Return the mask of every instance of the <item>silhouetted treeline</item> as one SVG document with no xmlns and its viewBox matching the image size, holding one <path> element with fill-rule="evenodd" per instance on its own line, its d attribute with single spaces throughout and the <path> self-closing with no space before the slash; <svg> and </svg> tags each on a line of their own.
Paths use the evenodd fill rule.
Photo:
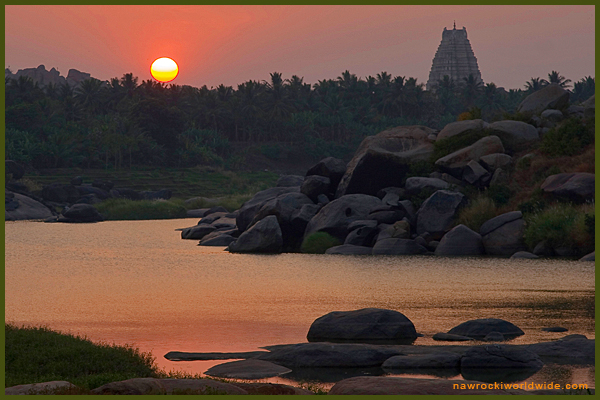
<svg viewBox="0 0 600 400">
<path fill-rule="evenodd" d="M 6 157 L 36 168 L 74 167 L 129 167 L 133 165 L 184 166 L 228 163 L 232 147 L 240 148 L 244 144 L 263 143 L 265 153 L 278 151 L 274 145 L 296 147 L 316 157 L 355 148 L 364 137 L 393 126 L 420 124 L 439 129 L 469 109 L 477 109 L 476 114 L 489 121 L 502 118 L 505 113 L 512 113 L 526 95 L 553 81 L 568 88 L 569 81 L 553 70 L 548 79 L 534 78 L 525 85 L 526 90 L 514 89 L 507 91 L 491 83 L 483 85 L 470 77 L 456 83 L 446 76 L 439 84 L 436 92 L 429 92 L 414 78 L 391 75 L 385 72 L 362 79 L 346 70 L 335 80 L 320 80 L 312 86 L 296 75 L 286 80 L 277 72 L 272 73 L 268 81 L 247 81 L 235 87 L 220 85 L 215 88 L 167 85 L 150 80 L 140 82 L 131 74 L 105 82 L 94 79 L 85 80 L 77 87 L 49 85 L 43 88 L 28 78 L 6 79 Z M 595 78 L 587 77 L 574 84 L 572 102 L 587 99 L 595 90 Z"/>
</svg>

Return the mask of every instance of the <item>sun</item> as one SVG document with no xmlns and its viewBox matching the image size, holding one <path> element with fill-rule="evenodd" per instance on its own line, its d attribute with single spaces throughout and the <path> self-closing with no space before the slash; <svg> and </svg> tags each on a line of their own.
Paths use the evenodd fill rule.
<svg viewBox="0 0 600 400">
<path fill-rule="evenodd" d="M 163 82 L 168 82 L 173 80 L 177 77 L 179 70 L 178 66 L 176 62 L 170 58 L 166 57 L 162 57 L 155 60 L 152 64 L 150 68 L 151 73 L 154 78 L 158 81 Z"/>
</svg>

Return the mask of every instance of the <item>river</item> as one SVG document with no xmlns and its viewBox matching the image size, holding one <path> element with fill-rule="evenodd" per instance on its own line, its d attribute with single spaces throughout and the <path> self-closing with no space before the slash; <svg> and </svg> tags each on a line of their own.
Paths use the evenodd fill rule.
<svg viewBox="0 0 600 400">
<path fill-rule="evenodd" d="M 183 240 L 175 229 L 196 225 L 197 219 L 141 221 L 112 221 L 90 224 L 72 224 L 29 222 L 6 222 L 5 230 L 5 321 L 19 325 L 44 325 L 52 329 L 87 336 L 90 340 L 133 345 L 154 355 L 160 368 L 200 373 L 221 361 L 170 362 L 162 356 L 169 351 L 209 352 L 252 351 L 266 345 L 305 342 L 309 325 L 318 317 L 332 311 L 373 307 L 393 309 L 405 313 L 422 335 L 414 344 L 441 344 L 430 339 L 437 332 L 444 332 L 464 321 L 479 318 L 503 318 L 519 326 L 526 334 L 510 342 L 516 344 L 532 343 L 560 338 L 566 334 L 542 332 L 540 328 L 559 325 L 568 328 L 568 334 L 583 334 L 595 338 L 594 302 L 595 284 L 594 263 L 563 260 L 516 260 L 477 257 L 445 258 L 426 256 L 354 256 L 294 254 L 264 255 L 229 254 L 220 247 L 200 247 L 195 240 Z M 594 384 L 594 368 L 589 366 L 546 366 L 531 379 L 542 382 L 552 379 L 565 382 Z"/>
</svg>

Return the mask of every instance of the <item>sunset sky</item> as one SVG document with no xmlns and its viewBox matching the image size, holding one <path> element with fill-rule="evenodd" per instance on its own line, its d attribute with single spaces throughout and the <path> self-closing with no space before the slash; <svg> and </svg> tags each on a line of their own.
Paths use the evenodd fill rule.
<svg viewBox="0 0 600 400">
<path fill-rule="evenodd" d="M 271 72 L 282 72 L 285 79 L 297 74 L 310 84 L 322 79 L 336 79 L 345 69 L 363 78 L 385 71 L 395 76 L 415 77 L 423 84 L 427 81 L 433 58 L 439 45 L 444 27 L 451 29 L 455 19 L 458 28 L 465 26 L 484 81 L 508 88 L 520 88 L 532 77 L 545 77 L 554 69 L 574 82 L 587 75 L 595 76 L 595 6 L 405 6 L 297 6 L 275 5 L 251 6 L 138 6 L 23 6 L 5 6 L 5 66 L 14 71 L 44 64 L 48 70 L 54 66 L 64 77 L 71 68 L 90 73 L 95 78 L 106 80 L 131 72 L 141 80 L 151 79 L 149 66 L 158 57 L 169 56 L 179 64 L 180 72 L 173 84 L 212 87 L 222 83 L 234 86 L 248 80 L 267 80 Z"/>
</svg>

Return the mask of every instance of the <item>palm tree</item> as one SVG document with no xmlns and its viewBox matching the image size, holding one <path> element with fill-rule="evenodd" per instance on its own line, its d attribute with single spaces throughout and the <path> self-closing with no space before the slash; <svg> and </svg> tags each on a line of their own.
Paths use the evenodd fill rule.
<svg viewBox="0 0 600 400">
<path fill-rule="evenodd" d="M 465 102 L 465 107 L 471 107 L 481 92 L 483 84 L 480 80 L 475 78 L 474 74 L 469 74 L 469 76 L 463 78 L 463 98 Z"/>
<path fill-rule="evenodd" d="M 74 90 L 75 98 L 83 108 L 92 114 L 98 110 L 100 103 L 100 96 L 102 88 L 103 82 L 97 79 L 91 78 L 85 80 L 80 83 L 78 87 Z"/>
<path fill-rule="evenodd" d="M 550 84 L 557 84 L 562 87 L 565 88 L 570 87 L 569 82 L 570 84 L 571 80 L 567 79 L 563 76 L 561 76 L 559 72 L 553 70 L 552 72 L 548 74 Z"/>
<path fill-rule="evenodd" d="M 583 78 L 579 81 L 574 83 L 573 95 L 571 101 L 574 102 L 581 101 L 585 101 L 595 93 L 595 78 L 591 77 L 592 76 L 588 76 Z"/>
<path fill-rule="evenodd" d="M 548 85 L 548 81 L 539 77 L 537 78 L 533 78 L 533 76 L 530 80 L 526 82 L 525 87 L 527 93 L 532 93 L 539 90 L 544 87 Z"/>
<path fill-rule="evenodd" d="M 488 118 L 491 117 L 494 112 L 499 110 L 502 108 L 500 95 L 498 92 L 497 87 L 494 83 L 490 83 L 485 85 L 481 96 L 479 99 L 479 108 L 488 115 Z"/>
</svg>

